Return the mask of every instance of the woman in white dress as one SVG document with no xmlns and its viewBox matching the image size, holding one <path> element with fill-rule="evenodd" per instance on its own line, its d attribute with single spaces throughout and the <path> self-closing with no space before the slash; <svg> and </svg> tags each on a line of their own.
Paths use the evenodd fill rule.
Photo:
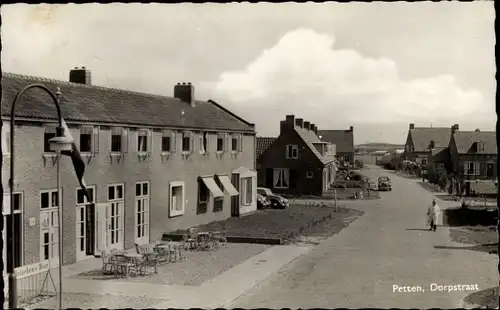
<svg viewBox="0 0 500 310">
<path fill-rule="evenodd" d="M 436 231 L 437 226 L 439 221 L 441 211 L 434 198 L 430 207 L 429 205 L 429 207 L 427 213 L 428 220 L 427 221 L 431 231 Z"/>
</svg>

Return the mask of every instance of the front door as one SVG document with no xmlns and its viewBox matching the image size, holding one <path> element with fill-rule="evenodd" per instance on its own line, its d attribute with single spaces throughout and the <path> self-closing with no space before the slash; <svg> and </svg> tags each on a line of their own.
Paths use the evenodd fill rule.
<svg viewBox="0 0 500 310">
<path fill-rule="evenodd" d="M 80 261 L 93 256 L 95 253 L 96 223 L 95 208 L 94 204 L 90 204 L 84 194 L 82 189 L 78 188 L 77 191 L 76 223 L 76 260 Z M 90 187 L 87 188 L 93 202 L 95 202 L 94 188 Z"/>
<path fill-rule="evenodd" d="M 41 219 L 40 222 L 41 235 L 40 233 L 41 240 L 40 241 L 41 247 L 40 256 L 40 261 L 48 261 L 51 268 L 57 267 L 59 263 L 59 249 L 58 210 L 44 210 L 40 212 Z"/>
<path fill-rule="evenodd" d="M 135 242 L 138 244 L 145 244 L 149 243 L 149 211 L 150 207 L 149 194 L 149 182 L 137 182 L 136 185 L 135 212 Z"/>
<path fill-rule="evenodd" d="M 494 175 L 494 164 L 490 163 L 489 163 L 487 165 L 486 173 L 488 178 L 492 178 Z"/>
<path fill-rule="evenodd" d="M 23 223 L 22 219 L 23 213 L 22 211 L 23 197 L 22 193 L 14 193 L 14 211 L 10 212 L 11 207 L 10 204 L 10 194 L 5 194 L 3 201 L 4 205 L 3 207 L 4 225 L 2 233 L 6 244 L 3 249 L 3 260 L 6 264 L 3 271 L 6 272 L 12 268 L 16 268 L 23 265 L 23 261 L 22 252 L 24 240 L 22 231 L 23 227 Z"/>
</svg>

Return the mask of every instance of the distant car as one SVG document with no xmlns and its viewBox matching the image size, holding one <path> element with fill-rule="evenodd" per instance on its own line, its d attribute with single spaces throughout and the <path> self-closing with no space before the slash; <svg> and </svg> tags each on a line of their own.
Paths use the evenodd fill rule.
<svg viewBox="0 0 500 310">
<path fill-rule="evenodd" d="M 385 176 L 383 176 L 378 178 L 378 190 L 381 191 L 386 190 L 391 191 L 392 189 L 391 181 L 389 177 Z"/>
<path fill-rule="evenodd" d="M 257 189 L 257 193 L 263 196 L 270 201 L 272 209 L 273 208 L 281 208 L 283 209 L 288 207 L 289 205 L 288 200 L 279 195 L 275 194 L 268 188 L 258 187 Z"/>
<path fill-rule="evenodd" d="M 371 179 L 366 179 L 367 184 L 369 189 L 373 191 L 377 191 L 378 190 L 377 183 Z"/>
<path fill-rule="evenodd" d="M 271 205 L 271 201 L 264 196 L 258 193 L 257 196 L 257 205 L 258 209 L 263 209 L 267 208 Z"/>
</svg>

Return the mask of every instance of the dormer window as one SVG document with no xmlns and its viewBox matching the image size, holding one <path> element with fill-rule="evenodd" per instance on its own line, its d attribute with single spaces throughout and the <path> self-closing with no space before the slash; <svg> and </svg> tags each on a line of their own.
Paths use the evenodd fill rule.
<svg viewBox="0 0 500 310">
<path fill-rule="evenodd" d="M 286 158 L 289 159 L 298 159 L 298 145 L 287 145 L 286 148 Z"/>
<path fill-rule="evenodd" d="M 477 147 L 477 151 L 480 152 L 484 151 L 485 150 L 485 146 L 484 142 L 476 142 Z"/>
</svg>

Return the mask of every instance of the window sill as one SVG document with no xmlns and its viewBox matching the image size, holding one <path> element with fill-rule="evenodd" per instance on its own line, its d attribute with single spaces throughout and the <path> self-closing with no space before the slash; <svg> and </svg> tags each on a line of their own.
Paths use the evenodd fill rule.
<svg viewBox="0 0 500 310">
<path fill-rule="evenodd" d="M 57 154 L 55 153 L 44 153 L 43 156 L 45 158 L 53 158 L 57 157 Z"/>
<path fill-rule="evenodd" d="M 83 157 L 94 157 L 94 154 L 86 152 L 84 152 L 79 154 Z"/>
<path fill-rule="evenodd" d="M 169 218 L 171 218 L 178 217 L 184 215 L 184 213 L 185 212 L 181 211 L 182 212 L 176 211 L 176 213 L 171 213 L 169 214 Z"/>
<path fill-rule="evenodd" d="M 192 151 L 182 151 L 181 154 L 184 155 L 188 155 L 192 153 Z"/>
<path fill-rule="evenodd" d="M 122 156 L 125 154 L 122 152 L 110 152 L 110 156 Z"/>
<path fill-rule="evenodd" d="M 151 154 L 148 152 L 137 152 L 137 155 L 142 156 L 148 156 Z"/>
</svg>

